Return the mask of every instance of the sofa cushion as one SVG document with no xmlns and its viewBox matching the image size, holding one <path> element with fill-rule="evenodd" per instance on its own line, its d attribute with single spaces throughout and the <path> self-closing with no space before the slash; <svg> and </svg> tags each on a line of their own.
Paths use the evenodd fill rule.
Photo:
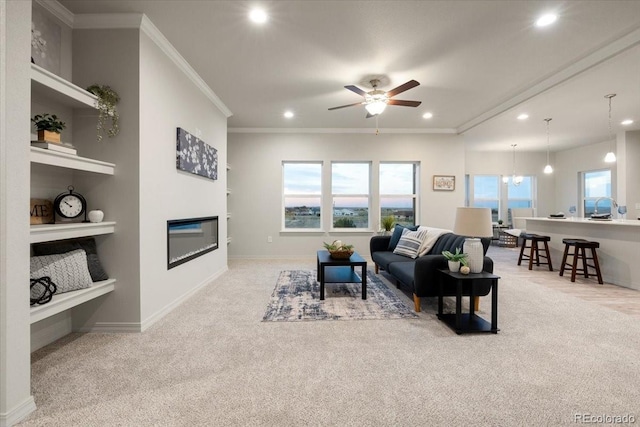
<svg viewBox="0 0 640 427">
<path fill-rule="evenodd" d="M 394 262 L 389 265 L 388 272 L 392 275 L 403 284 L 413 289 L 414 282 L 414 278 L 415 262 L 409 261 L 403 262 Z"/>
<path fill-rule="evenodd" d="M 372 260 L 381 268 L 388 271 L 390 263 L 405 262 L 413 262 L 405 256 L 395 254 L 389 251 L 380 251 L 371 253 Z"/>
<path fill-rule="evenodd" d="M 409 226 L 407 227 L 402 225 L 396 224 L 393 233 L 389 242 L 388 250 L 391 251 L 395 250 L 396 247 L 402 235 L 404 229 L 408 229 L 411 231 L 416 231 L 418 228 L 418 226 Z"/>
<path fill-rule="evenodd" d="M 415 259 L 418 255 L 419 251 L 424 239 L 427 235 L 427 230 L 421 229 L 416 230 L 418 231 L 412 231 L 405 229 L 395 249 L 394 249 L 393 253 L 406 256 L 410 258 Z"/>
</svg>

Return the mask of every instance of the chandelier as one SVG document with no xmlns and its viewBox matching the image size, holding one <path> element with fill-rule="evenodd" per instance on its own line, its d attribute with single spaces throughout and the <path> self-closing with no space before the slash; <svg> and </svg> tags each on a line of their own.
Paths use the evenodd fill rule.
<svg viewBox="0 0 640 427">
<path fill-rule="evenodd" d="M 514 186 L 518 186 L 522 183 L 524 178 L 520 175 L 516 175 L 515 149 L 516 145 L 518 144 L 510 144 L 513 149 L 513 171 L 511 179 L 512 183 Z M 503 178 L 503 182 L 507 185 L 509 181 L 509 177 L 505 176 Z"/>
</svg>

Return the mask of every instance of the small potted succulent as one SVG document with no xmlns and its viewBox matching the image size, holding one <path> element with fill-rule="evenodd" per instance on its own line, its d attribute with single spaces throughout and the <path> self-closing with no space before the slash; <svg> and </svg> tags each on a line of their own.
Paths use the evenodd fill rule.
<svg viewBox="0 0 640 427">
<path fill-rule="evenodd" d="M 454 272 L 458 272 L 460 269 L 460 265 L 467 266 L 468 262 L 466 253 L 461 253 L 461 248 L 456 248 L 455 253 L 448 251 L 443 251 L 442 254 L 448 261 L 448 266 L 450 271 Z"/>
<path fill-rule="evenodd" d="M 34 124 L 37 130 L 38 140 L 41 141 L 60 143 L 60 133 L 66 126 L 65 122 L 61 122 L 55 114 L 51 115 L 48 113 L 42 113 L 34 116 L 31 120 Z"/>
</svg>

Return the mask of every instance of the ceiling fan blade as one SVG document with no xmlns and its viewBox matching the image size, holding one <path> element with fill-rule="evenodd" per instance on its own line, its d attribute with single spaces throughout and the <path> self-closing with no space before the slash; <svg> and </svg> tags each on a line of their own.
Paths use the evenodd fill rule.
<svg viewBox="0 0 640 427">
<path fill-rule="evenodd" d="M 366 94 L 366 92 L 356 86 L 352 85 L 348 85 L 343 87 L 354 92 L 359 95 L 364 97 Z"/>
<path fill-rule="evenodd" d="M 377 114 L 375 114 L 367 113 L 366 118 L 369 118 L 377 116 Z"/>
<path fill-rule="evenodd" d="M 417 101 L 397 100 L 391 99 L 387 101 L 388 106 L 389 105 L 396 105 L 401 106 L 416 107 L 420 105 L 422 101 Z"/>
<path fill-rule="evenodd" d="M 360 102 L 359 102 L 351 104 L 334 107 L 327 109 L 330 110 L 334 110 L 343 108 L 347 107 L 360 105 L 364 104 L 364 101 Z"/>
<path fill-rule="evenodd" d="M 386 92 L 387 97 L 392 97 L 398 94 L 410 89 L 419 85 L 420 83 L 415 80 L 411 80 L 391 90 Z"/>
</svg>

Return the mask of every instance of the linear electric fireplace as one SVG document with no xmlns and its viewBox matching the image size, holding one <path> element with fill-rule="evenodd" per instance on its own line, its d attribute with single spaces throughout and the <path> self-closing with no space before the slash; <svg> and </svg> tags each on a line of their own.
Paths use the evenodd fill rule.
<svg viewBox="0 0 640 427">
<path fill-rule="evenodd" d="M 167 247 L 168 261 L 167 268 L 170 269 L 205 254 L 218 248 L 218 215 L 213 217 L 193 218 L 167 221 Z"/>
</svg>

